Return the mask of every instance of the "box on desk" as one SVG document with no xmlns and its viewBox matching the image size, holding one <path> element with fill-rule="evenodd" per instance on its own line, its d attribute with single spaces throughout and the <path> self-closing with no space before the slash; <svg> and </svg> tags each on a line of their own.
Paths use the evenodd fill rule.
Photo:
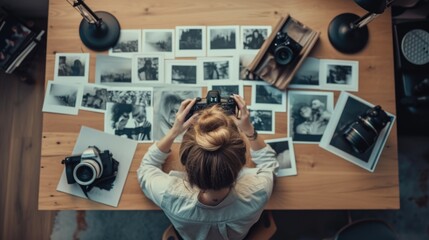
<svg viewBox="0 0 429 240">
<path fill-rule="evenodd" d="M 302 64 L 319 38 L 320 33 L 310 28 L 288 15 L 281 18 L 270 35 L 261 47 L 258 53 L 252 62 L 248 67 L 247 71 L 258 76 L 265 81 L 281 90 L 285 90 L 296 72 Z"/>
</svg>

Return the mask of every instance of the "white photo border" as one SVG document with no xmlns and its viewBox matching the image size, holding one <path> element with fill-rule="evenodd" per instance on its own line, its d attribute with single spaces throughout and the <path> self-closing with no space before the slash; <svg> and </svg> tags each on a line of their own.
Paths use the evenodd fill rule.
<svg viewBox="0 0 429 240">
<path fill-rule="evenodd" d="M 359 61 L 346 60 L 324 59 L 320 59 L 319 81 L 321 89 L 329 90 L 348 91 L 357 92 L 359 85 Z M 333 65 L 350 66 L 352 70 L 351 71 L 351 79 L 350 77 L 351 84 L 340 84 L 328 83 L 328 78 L 327 80 L 328 73 L 327 69 L 329 65 Z"/>
<path fill-rule="evenodd" d="M 238 25 L 227 25 L 223 26 L 207 26 L 207 45 L 206 43 L 207 49 L 207 56 L 222 56 L 226 57 L 228 56 L 232 56 L 236 54 L 238 49 L 239 49 L 239 39 L 240 29 Z M 234 31 L 235 33 L 235 40 L 234 38 L 235 44 L 235 48 L 233 49 L 212 49 L 211 46 L 211 39 L 212 35 L 211 34 L 212 30 L 221 30 L 223 29 L 229 29 Z"/>
<path fill-rule="evenodd" d="M 82 106 L 83 98 L 85 94 L 85 89 L 90 88 L 93 90 L 96 88 L 102 89 L 106 89 L 107 95 L 109 91 L 109 87 L 105 85 L 88 83 L 83 85 L 82 99 L 79 107 L 82 111 L 83 110 L 100 113 L 104 113 L 105 111 L 105 109 L 100 109 L 88 107 Z M 107 105 L 107 98 L 105 104 Z"/>
<path fill-rule="evenodd" d="M 271 130 L 262 130 L 256 129 L 255 124 L 253 124 L 253 125 L 258 132 L 258 133 L 263 134 L 275 134 L 276 122 L 276 117 L 275 119 L 276 112 L 272 110 L 269 110 L 260 108 L 256 108 L 252 106 L 247 106 L 250 112 L 251 113 L 255 111 L 270 112 L 271 112 Z"/>
<path fill-rule="evenodd" d="M 142 53 L 147 54 L 163 54 L 165 59 L 174 59 L 175 57 L 175 41 L 176 43 L 175 34 L 175 30 L 173 29 L 143 29 L 142 32 L 142 48 L 141 46 Z M 172 37 L 171 41 L 172 46 L 171 47 L 171 51 L 164 51 L 166 52 L 160 51 L 156 51 L 150 50 L 145 47 L 147 43 L 147 34 L 149 34 L 150 33 L 170 33 Z"/>
<path fill-rule="evenodd" d="M 200 82 L 198 78 L 198 65 L 197 60 L 165 60 L 165 67 L 164 65 L 165 75 L 164 73 L 165 83 L 167 84 L 182 85 L 187 86 L 185 85 L 195 86 L 199 86 L 200 84 Z M 183 84 L 173 83 L 172 74 L 172 67 L 174 66 L 195 66 L 196 68 L 196 80 L 195 84 L 192 83 L 186 84 L 187 83 Z"/>
<path fill-rule="evenodd" d="M 202 58 L 197 58 L 197 66 L 198 64 L 197 71 L 197 79 L 199 83 L 205 85 L 212 81 L 214 82 L 227 80 L 225 81 L 232 81 L 234 82 L 239 81 L 234 77 L 236 70 L 236 59 L 233 57 L 206 57 Z M 204 76 L 204 63 L 209 62 L 219 62 L 222 61 L 227 61 L 229 66 L 228 73 L 228 78 L 224 79 L 205 79 Z"/>
<path fill-rule="evenodd" d="M 250 53 L 256 53 L 260 50 L 258 49 L 245 49 L 244 46 L 244 30 L 249 29 L 266 29 L 267 31 L 267 35 L 265 40 L 268 39 L 271 34 L 272 30 L 272 26 L 268 25 L 253 25 L 255 26 L 247 25 L 242 25 L 241 27 L 240 25 L 240 30 L 239 45 L 238 49 L 245 52 Z"/>
<path fill-rule="evenodd" d="M 78 115 L 80 105 L 81 105 L 83 86 L 82 84 L 71 83 L 65 82 L 58 82 L 50 80 L 49 80 L 47 84 L 44 100 L 42 111 L 45 112 L 57 113 L 61 114 L 74 115 Z M 63 85 L 63 87 L 68 88 L 73 88 L 73 90 L 76 90 L 76 95 L 75 106 L 73 107 L 63 106 L 49 103 L 52 98 L 50 92 L 52 88 L 52 85 Z"/>
<path fill-rule="evenodd" d="M 164 76 L 165 72 L 164 67 L 164 55 L 162 54 L 134 54 L 132 60 L 132 78 L 131 82 L 134 84 L 150 84 L 148 85 L 155 84 L 160 84 L 164 83 Z M 156 80 L 140 80 L 138 74 L 138 59 L 140 59 L 141 58 L 158 58 L 158 79 Z"/>
<path fill-rule="evenodd" d="M 286 112 L 287 110 L 287 104 L 286 106 L 287 100 L 287 92 L 285 91 L 280 90 L 273 86 L 265 82 L 256 81 L 253 83 L 251 83 L 252 88 L 252 92 L 251 105 L 253 108 L 264 109 L 268 109 L 272 110 L 276 112 Z M 261 103 L 257 102 L 257 87 L 259 87 L 260 86 L 264 86 L 273 89 L 273 91 L 277 91 L 281 96 L 281 103 L 279 104 L 265 103 Z"/>
<path fill-rule="evenodd" d="M 278 138 L 265 140 L 265 143 L 269 144 L 270 143 L 287 142 L 288 146 L 289 154 L 290 159 L 291 167 L 286 169 L 287 168 L 279 168 L 276 174 L 277 177 L 292 176 L 297 175 L 297 171 L 296 160 L 294 150 L 293 139 L 289 137 L 285 137 L 287 138 Z"/>
<path fill-rule="evenodd" d="M 206 44 L 206 26 L 176 26 L 175 37 L 175 57 L 201 57 L 206 56 L 207 47 Z M 181 34 L 180 34 L 182 30 L 186 30 L 189 29 L 197 29 L 202 31 L 202 35 L 201 44 L 202 45 L 201 49 L 191 50 L 184 50 L 180 49 L 180 40 Z"/>
<path fill-rule="evenodd" d="M 117 46 L 116 45 L 109 49 L 108 54 L 112 56 L 117 56 L 130 58 L 135 54 L 141 53 L 142 52 L 141 48 L 142 44 L 142 36 L 141 29 L 122 29 L 120 35 L 118 42 L 119 44 L 120 42 L 122 37 L 129 34 L 135 34 L 137 37 L 138 42 L 137 45 L 137 52 L 118 52 L 120 53 L 113 52 L 113 48 Z"/>
<path fill-rule="evenodd" d="M 54 77 L 55 82 L 56 81 L 60 81 L 76 83 L 87 83 L 89 78 L 90 58 L 90 54 L 88 53 L 56 53 L 55 56 Z M 83 58 L 85 62 L 84 67 L 85 67 L 84 72 L 84 76 L 60 76 L 58 75 L 59 69 L 59 58 L 63 56 L 66 57 L 78 57 L 81 59 Z"/>
</svg>

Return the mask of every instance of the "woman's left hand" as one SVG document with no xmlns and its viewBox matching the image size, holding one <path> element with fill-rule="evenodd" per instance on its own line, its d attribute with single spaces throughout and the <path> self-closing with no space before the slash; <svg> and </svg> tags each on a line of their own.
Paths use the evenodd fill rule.
<svg viewBox="0 0 429 240">
<path fill-rule="evenodd" d="M 187 116 L 191 109 L 194 105 L 196 101 L 196 98 L 192 99 L 187 99 L 182 102 L 178 111 L 176 114 L 176 118 L 173 126 L 170 131 L 176 137 L 178 136 L 187 130 L 194 122 L 198 114 L 195 114 L 185 121 L 186 116 Z"/>
</svg>

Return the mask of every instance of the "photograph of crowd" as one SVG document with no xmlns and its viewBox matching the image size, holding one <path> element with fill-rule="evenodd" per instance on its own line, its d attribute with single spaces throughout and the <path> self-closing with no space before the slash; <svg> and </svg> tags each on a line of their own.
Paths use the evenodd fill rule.
<svg viewBox="0 0 429 240">
<path fill-rule="evenodd" d="M 80 109 L 98 112 L 105 112 L 106 108 L 106 105 L 108 101 L 108 92 L 107 88 L 100 85 L 90 84 L 85 84 L 83 87 L 83 93 L 82 98 L 81 105 Z"/>
<path fill-rule="evenodd" d="M 245 50 L 259 50 L 262 45 L 271 33 L 271 26 L 242 26 L 241 29 L 242 49 Z"/>
<path fill-rule="evenodd" d="M 159 55 L 157 56 L 142 54 L 133 56 L 133 82 L 138 83 L 144 81 L 158 82 L 163 79 L 164 72 L 163 65 L 164 65 L 163 61 L 164 61 L 163 57 Z"/>
<path fill-rule="evenodd" d="M 80 102 L 82 98 L 82 86 L 77 84 L 64 82 L 60 82 L 48 81 L 42 112 L 49 112 L 60 113 L 64 114 L 77 115 L 78 113 Z"/>
<path fill-rule="evenodd" d="M 108 102 L 121 103 L 136 105 L 151 106 L 152 104 L 153 89 L 151 88 L 133 87 L 126 88 L 122 87 L 110 87 L 108 90 Z"/>
<path fill-rule="evenodd" d="M 316 58 L 311 57 L 307 57 L 301 66 L 295 74 L 288 86 L 290 88 L 316 89 L 320 88 L 319 80 L 320 68 L 320 60 Z"/>
<path fill-rule="evenodd" d="M 147 53 L 173 53 L 174 47 L 173 49 L 174 30 L 172 29 L 156 29 L 146 30 L 147 29 L 143 30 L 143 41 L 142 52 Z"/>
<path fill-rule="evenodd" d="M 132 63 L 132 59 L 124 57 L 111 56 L 98 54 L 96 58 L 96 80 L 95 78 L 96 83 L 131 83 Z"/>
<path fill-rule="evenodd" d="M 166 60 L 165 63 L 165 79 L 167 83 L 176 84 L 197 84 L 197 62 L 194 60 Z"/>
<path fill-rule="evenodd" d="M 120 37 L 116 45 L 110 49 L 109 54 L 119 54 L 119 55 L 123 54 L 127 55 L 140 52 L 141 34 L 141 30 L 121 30 Z"/>
<path fill-rule="evenodd" d="M 266 143 L 271 146 L 274 151 L 276 152 L 276 158 L 279 164 L 279 168 L 276 174 L 277 177 L 289 176 L 296 175 L 297 173 L 295 157 L 292 140 L 291 138 L 280 138 L 276 139 L 273 139 L 265 140 Z"/>
<path fill-rule="evenodd" d="M 250 116 L 251 121 L 255 129 L 256 130 L 260 133 L 265 134 L 273 134 L 275 129 L 275 123 L 274 112 L 271 110 L 263 110 L 259 109 L 249 108 Z"/>
</svg>

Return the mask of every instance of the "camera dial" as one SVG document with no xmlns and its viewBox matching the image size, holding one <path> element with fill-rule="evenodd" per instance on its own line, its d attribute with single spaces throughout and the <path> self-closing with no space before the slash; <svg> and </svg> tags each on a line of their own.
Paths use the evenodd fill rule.
<svg viewBox="0 0 429 240">
<path fill-rule="evenodd" d="M 73 171 L 73 176 L 75 180 L 78 184 L 86 186 L 91 184 L 96 180 L 94 179 L 100 178 L 103 172 L 103 165 L 98 151 L 94 148 L 88 148 L 82 153 L 81 158 L 81 163 L 77 164 Z"/>
</svg>

